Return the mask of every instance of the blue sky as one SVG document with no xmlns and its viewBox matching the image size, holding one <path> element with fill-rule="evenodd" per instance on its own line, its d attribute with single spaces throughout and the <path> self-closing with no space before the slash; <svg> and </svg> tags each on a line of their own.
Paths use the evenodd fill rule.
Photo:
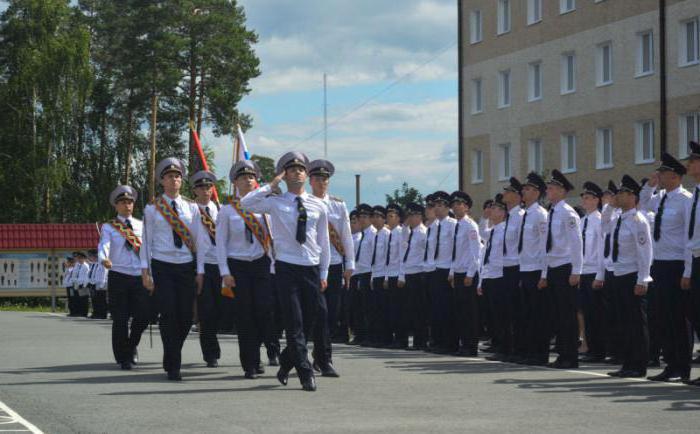
<svg viewBox="0 0 700 434">
<path fill-rule="evenodd" d="M 240 109 L 254 116 L 254 126 L 245 134 L 251 152 L 277 158 L 288 150 L 302 150 L 312 159 L 323 157 L 323 134 L 303 140 L 323 128 L 323 72 L 328 73 L 328 158 L 336 165 L 336 174 L 330 183 L 333 194 L 343 197 L 354 207 L 354 174 L 362 174 L 362 201 L 374 204 L 383 203 L 385 196 L 406 181 L 425 194 L 440 189 L 451 191 L 457 188 L 457 9 L 454 0 L 351 0 L 238 0 L 246 10 L 248 26 L 260 35 L 256 50 L 261 62 L 262 75 L 252 82 L 253 92 L 242 100 Z M 230 137 L 217 138 L 205 130 L 201 140 L 216 151 L 217 176 L 225 176 L 231 163 L 232 141 Z M 366 105 L 356 110 L 357 106 L 374 97 Z"/>
</svg>

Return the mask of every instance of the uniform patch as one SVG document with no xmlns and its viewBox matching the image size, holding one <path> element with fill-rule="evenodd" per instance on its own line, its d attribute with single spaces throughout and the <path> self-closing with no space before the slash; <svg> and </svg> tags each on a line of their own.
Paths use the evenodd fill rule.
<svg viewBox="0 0 700 434">
<path fill-rule="evenodd" d="M 570 219 L 569 223 L 569 227 L 571 228 L 575 228 L 576 226 L 576 221 L 573 217 L 572 219 Z"/>
<path fill-rule="evenodd" d="M 476 240 L 478 237 L 478 232 L 473 230 L 469 232 L 469 238 L 473 240 Z"/>
<path fill-rule="evenodd" d="M 646 236 L 644 235 L 640 235 L 638 239 L 640 245 L 644 245 L 646 242 Z"/>
</svg>

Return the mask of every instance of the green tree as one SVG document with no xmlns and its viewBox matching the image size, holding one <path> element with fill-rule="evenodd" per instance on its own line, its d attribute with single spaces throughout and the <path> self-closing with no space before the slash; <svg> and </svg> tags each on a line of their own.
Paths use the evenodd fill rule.
<svg viewBox="0 0 700 434">
<path fill-rule="evenodd" d="M 273 159 L 268 157 L 253 154 L 250 159 L 254 161 L 259 165 L 262 175 L 262 180 L 265 182 L 270 182 L 276 176 L 275 169 L 275 163 Z"/>
<path fill-rule="evenodd" d="M 403 208 L 405 208 L 407 204 L 412 202 L 421 204 L 425 203 L 423 197 L 419 191 L 413 187 L 409 187 L 408 182 L 403 182 L 400 188 L 395 189 L 391 195 L 387 194 L 386 197 L 387 204 L 399 204 Z"/>
</svg>

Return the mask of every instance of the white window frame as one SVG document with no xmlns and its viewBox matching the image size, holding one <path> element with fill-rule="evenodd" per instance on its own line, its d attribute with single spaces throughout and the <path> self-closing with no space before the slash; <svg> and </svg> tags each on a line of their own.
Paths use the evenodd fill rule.
<svg viewBox="0 0 700 434">
<path fill-rule="evenodd" d="M 543 172 L 544 165 L 543 156 L 543 149 L 542 140 L 538 138 L 528 140 L 528 165 L 529 171 L 533 171 L 539 174 Z"/>
<path fill-rule="evenodd" d="M 607 41 L 597 45 L 596 50 L 596 83 L 598 87 L 611 85 L 614 81 L 613 76 L 614 71 L 613 64 L 613 47 L 611 41 Z M 608 48 L 609 58 L 607 61 L 609 69 L 609 76 L 607 81 L 605 78 L 605 69 L 604 67 L 606 62 L 605 57 L 605 51 L 606 47 Z"/>
<path fill-rule="evenodd" d="M 678 62 L 680 67 L 685 67 L 700 64 L 700 17 L 697 16 L 690 19 L 685 20 L 680 23 L 679 36 L 679 57 Z M 694 25 L 694 33 L 691 37 L 691 41 L 694 45 L 694 49 L 691 55 L 695 58 L 691 58 L 687 55 L 689 50 L 688 43 L 688 25 L 690 24 Z"/>
<path fill-rule="evenodd" d="M 650 119 L 643 120 L 635 122 L 635 164 L 646 164 L 653 163 L 655 160 L 654 154 L 655 150 L 655 140 L 654 121 Z M 645 129 L 648 124 L 650 130 L 648 131 L 649 142 L 649 157 L 644 158 L 645 145 L 644 138 Z"/>
<path fill-rule="evenodd" d="M 572 12 L 576 10 L 576 0 L 560 0 L 560 14 L 564 14 Z"/>
<path fill-rule="evenodd" d="M 473 44 L 480 43 L 483 39 L 483 21 L 482 14 L 481 10 L 473 10 L 470 14 L 470 43 Z"/>
<path fill-rule="evenodd" d="M 596 169 L 608 169 L 614 167 L 614 140 L 613 129 L 609 127 L 603 127 L 596 130 Z M 606 135 L 608 140 L 608 149 L 609 155 L 606 156 L 605 139 L 606 141 Z M 609 161 L 605 162 L 607 156 Z"/>
<path fill-rule="evenodd" d="M 472 184 L 483 183 L 484 179 L 483 164 L 483 151 L 476 149 L 472 151 L 472 174 L 471 180 Z"/>
<path fill-rule="evenodd" d="M 482 113 L 484 108 L 483 87 L 483 79 L 479 77 L 472 80 L 471 109 L 471 114 L 477 114 Z"/>
<path fill-rule="evenodd" d="M 690 112 L 681 114 L 679 118 L 679 150 L 678 155 L 681 159 L 686 158 L 689 154 L 689 149 L 688 144 L 690 140 L 698 142 L 700 141 L 700 111 L 696 112 Z"/>
<path fill-rule="evenodd" d="M 527 0 L 527 25 L 531 25 L 536 24 L 542 21 L 542 0 Z"/>
<path fill-rule="evenodd" d="M 576 92 L 576 56 L 575 52 L 567 52 L 562 54 L 561 58 L 560 91 L 562 95 L 568 94 Z M 571 65 L 571 88 L 568 88 L 569 80 L 569 58 L 572 58 Z"/>
<path fill-rule="evenodd" d="M 577 171 L 577 160 L 576 156 L 577 150 L 577 139 L 575 133 L 571 132 L 561 134 L 561 161 L 562 173 L 573 173 Z M 573 156 L 570 151 L 570 145 L 573 149 Z M 573 164 L 569 166 L 569 160 L 571 159 Z"/>
<path fill-rule="evenodd" d="M 511 106 L 512 98 L 512 88 L 511 69 L 503 70 L 498 72 L 498 109 L 506 108 Z"/>
<path fill-rule="evenodd" d="M 528 81 L 529 85 L 528 94 L 528 101 L 532 102 L 540 100 L 543 98 L 543 82 L 542 65 L 542 61 L 531 62 L 528 66 Z M 536 93 L 539 89 L 539 94 Z"/>
<path fill-rule="evenodd" d="M 509 180 L 512 175 L 512 147 L 510 143 L 504 143 L 498 145 L 498 149 L 500 154 L 499 164 L 498 181 L 505 181 Z"/>
<path fill-rule="evenodd" d="M 505 34 L 510 32 L 512 27 L 512 5 L 510 0 L 498 0 L 497 9 L 497 35 Z"/>
<path fill-rule="evenodd" d="M 636 73 L 635 77 L 642 77 L 654 74 L 655 70 L 655 64 L 654 39 L 653 30 L 646 30 L 637 34 L 638 41 L 637 46 L 637 58 Z M 648 69 L 644 69 L 645 55 L 648 60 Z M 645 46 L 645 40 L 648 40 L 648 46 Z"/>
</svg>

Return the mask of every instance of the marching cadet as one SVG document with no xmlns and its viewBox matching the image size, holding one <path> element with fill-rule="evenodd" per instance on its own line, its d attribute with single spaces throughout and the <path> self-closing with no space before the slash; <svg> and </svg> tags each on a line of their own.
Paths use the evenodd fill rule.
<svg viewBox="0 0 700 434">
<path fill-rule="evenodd" d="M 216 227 L 216 249 L 220 273 L 223 278 L 223 286 L 232 288 L 235 294 L 235 317 L 239 343 L 239 357 L 246 378 L 254 379 L 264 372 L 260 360 L 260 343 L 271 341 L 274 333 L 274 317 L 275 301 L 271 271 L 271 239 L 264 215 L 254 213 L 243 207 L 239 198 L 233 197 L 221 209 L 218 215 Z M 261 173 L 257 163 L 250 160 L 241 160 L 230 169 L 229 177 L 239 196 L 243 197 L 256 188 Z M 217 292 L 222 288 L 220 284 Z"/>
<path fill-rule="evenodd" d="M 359 239 L 354 242 L 355 260 L 355 268 L 353 272 L 351 289 L 352 293 L 352 317 L 351 326 L 354 337 L 350 344 L 355 345 L 367 344 L 368 336 L 368 300 L 371 287 L 371 272 L 373 248 L 373 243 L 376 231 L 375 227 L 372 225 L 371 218 L 374 209 L 369 204 L 361 204 L 357 207 L 359 227 Z"/>
<path fill-rule="evenodd" d="M 338 325 L 333 342 L 342 343 L 346 344 L 350 342 L 350 328 L 353 312 L 353 290 L 356 286 L 355 281 L 351 275 L 349 286 L 344 288 L 341 292 L 340 299 L 340 313 Z M 346 253 L 346 255 L 352 256 L 354 265 L 354 260 L 356 248 L 361 236 L 361 232 L 358 219 L 359 219 L 357 210 L 353 209 L 349 214 L 349 218 L 351 231 L 351 238 L 353 249 Z"/>
<path fill-rule="evenodd" d="M 487 293 L 494 291 L 494 289 L 503 285 L 503 246 L 505 239 L 505 218 L 507 214 L 507 205 L 503 202 L 500 193 L 491 204 L 489 218 L 491 222 L 491 228 L 488 233 L 480 269 L 479 274 L 479 282 L 477 286 L 477 293 L 480 297 Z M 489 303 L 488 307 L 492 316 L 495 314 L 493 303 Z M 498 346 L 499 342 L 494 342 L 494 345 Z"/>
<path fill-rule="evenodd" d="M 468 215 L 473 203 L 472 199 L 467 193 L 460 191 L 454 191 L 450 196 L 450 206 L 455 215 L 456 222 L 453 237 L 451 256 L 452 264 L 448 278 L 453 289 L 454 314 L 450 326 L 454 328 L 457 348 L 455 356 L 475 357 L 478 351 L 479 327 L 479 316 L 476 289 L 480 263 L 481 243 L 478 224 Z"/>
<path fill-rule="evenodd" d="M 442 354 L 457 352 L 456 343 L 455 331 L 452 326 L 453 306 L 450 302 L 451 287 L 448 280 L 450 270 L 452 263 L 453 237 L 456 220 L 449 216 L 450 208 L 450 195 L 442 190 L 433 194 L 432 200 L 435 219 L 430 227 L 431 233 L 428 240 L 428 258 L 429 270 L 427 276 L 429 295 L 431 299 L 431 346 L 430 351 Z"/>
<path fill-rule="evenodd" d="M 700 144 L 690 141 L 689 146 L 690 151 L 687 164 L 687 171 L 695 183 L 692 195 L 692 200 L 686 210 L 687 232 L 685 256 L 685 266 L 681 286 L 684 291 L 675 302 L 669 308 L 673 311 L 674 321 L 682 322 L 683 315 L 677 311 L 679 304 L 689 305 L 688 317 L 698 335 L 700 335 L 700 225 L 700 218 L 697 218 L 698 208 L 698 202 L 700 195 Z M 678 365 L 691 367 L 688 363 L 692 353 L 692 331 L 685 329 L 685 333 L 678 336 L 679 340 L 675 348 L 678 352 Z M 700 386 L 700 377 L 686 382 L 691 385 Z M 688 347 L 683 347 L 684 343 L 688 344 Z"/>
<path fill-rule="evenodd" d="M 73 293 L 72 282 L 72 277 L 73 271 L 75 267 L 75 259 L 71 256 L 67 256 L 65 262 L 64 267 L 64 271 L 62 283 L 64 288 L 66 288 L 66 297 L 69 317 L 76 316 L 76 312 Z"/>
<path fill-rule="evenodd" d="M 89 308 L 89 273 L 90 267 L 87 262 L 87 258 L 84 252 L 80 251 L 74 252 L 74 256 L 76 259 L 76 264 L 72 275 L 73 279 L 73 285 L 76 295 L 76 304 L 77 316 L 86 317 L 88 316 Z"/>
<path fill-rule="evenodd" d="M 329 182 L 335 171 L 334 165 L 330 161 L 319 159 L 310 162 L 308 167 L 309 181 L 313 195 L 322 200 L 328 208 L 328 229 L 331 246 L 331 255 L 328 278 L 328 286 L 323 293 L 328 311 L 328 319 L 325 324 L 317 321 L 314 333 L 314 368 L 325 376 L 337 376 L 332 364 L 332 337 L 340 331 L 338 326 L 341 308 L 341 294 L 344 290 L 349 288 L 351 276 L 355 267 L 353 252 L 353 242 L 347 207 L 342 199 L 328 194 Z M 322 370 L 316 359 L 328 361 Z M 322 356 L 316 357 L 321 352 L 326 353 Z"/>
<path fill-rule="evenodd" d="M 182 179 L 188 174 L 181 160 L 171 157 L 160 161 L 156 167 L 155 173 L 164 192 L 145 208 L 143 242 L 140 251 L 143 284 L 156 299 L 160 320 L 160 332 L 164 350 L 163 367 L 169 380 L 181 382 L 181 351 L 192 324 L 195 297 L 196 247 L 200 235 L 207 236 L 202 226 L 199 208 L 194 202 L 181 196 Z"/>
<path fill-rule="evenodd" d="M 646 298 L 651 350 L 650 363 L 655 364 L 659 362 L 659 353 L 662 348 L 667 367 L 660 373 L 648 379 L 656 381 L 672 381 L 676 382 L 689 379 L 690 366 L 687 327 L 683 318 L 684 307 L 683 292 L 680 286 L 685 264 L 685 244 L 687 240 L 687 230 L 686 209 L 692 204 L 692 195 L 682 185 L 682 180 L 687 171 L 686 167 L 672 156 L 664 152 L 661 156 L 661 164 L 657 171 L 641 189 L 639 204 L 640 210 L 655 212 L 652 235 L 653 259 L 651 274 L 652 282 L 649 286 Z"/>
<path fill-rule="evenodd" d="M 98 260 L 98 252 L 95 248 L 88 251 L 89 258 L 91 263 L 88 279 L 92 301 L 92 319 L 106 319 L 107 315 L 106 278 L 106 271 L 104 267 Z"/>
<path fill-rule="evenodd" d="M 327 309 L 322 293 L 327 287 L 328 270 L 330 259 L 327 208 L 322 200 L 306 193 L 304 186 L 307 176 L 308 158 L 300 152 L 289 152 L 278 160 L 276 168 L 277 175 L 271 183 L 247 194 L 241 201 L 241 205 L 252 212 L 269 213 L 271 218 L 271 232 L 275 234 L 275 278 L 282 308 L 288 346 L 280 354 L 280 368 L 276 376 L 283 385 L 287 385 L 289 372 L 295 367 L 304 391 L 316 391 L 314 372 L 307 356 L 307 338 L 313 329 L 314 321 L 327 322 Z M 316 359 L 322 371 L 332 367 L 329 360 Z M 284 179 L 288 191 L 282 194 L 279 184 Z M 322 353 L 315 356 L 322 357 Z"/>
<path fill-rule="evenodd" d="M 575 188 L 561 172 L 555 169 L 547 186 L 547 198 L 551 204 L 549 214 L 546 247 L 546 274 L 537 285 L 541 288 L 548 287 L 555 307 L 552 321 L 555 325 L 559 355 L 555 362 L 549 363 L 550 367 L 561 369 L 578 368 L 578 361 L 576 305 L 576 293 L 580 280 L 583 259 L 582 236 L 580 229 L 580 218 L 571 206 L 566 203 L 565 196 Z"/>
<path fill-rule="evenodd" d="M 222 282 L 218 267 L 216 247 L 216 223 L 219 210 L 219 204 L 212 201 L 213 190 L 216 179 L 215 175 L 209 171 L 201 170 L 191 176 L 190 181 L 195 197 L 195 202 L 199 208 L 199 212 L 204 234 L 196 240 L 202 243 L 197 245 L 197 275 L 195 279 L 197 290 L 197 317 L 199 321 L 199 339 L 203 357 L 207 367 L 213 368 L 217 367 L 221 352 L 217 336 L 217 332 L 223 304 L 221 292 Z"/>
<path fill-rule="evenodd" d="M 368 318 L 369 340 L 367 346 L 383 347 L 389 344 L 383 341 L 383 336 L 386 324 L 386 319 L 384 313 L 386 303 L 384 286 L 384 282 L 386 278 L 386 268 L 385 259 L 390 231 L 386 227 L 386 208 L 382 206 L 378 205 L 373 207 L 372 224 L 375 229 L 374 237 L 372 242 L 371 275 L 371 291 L 369 292 L 368 307 Z"/>
<path fill-rule="evenodd" d="M 523 310 L 522 314 L 526 324 L 521 325 L 523 332 L 521 347 L 515 347 L 520 359 L 515 361 L 523 364 L 544 366 L 548 363 L 549 334 L 549 326 L 548 319 L 551 315 L 549 307 L 550 294 L 548 288 L 538 288 L 538 283 L 542 277 L 546 275 L 545 264 L 547 231 L 548 225 L 548 213 L 539 202 L 547 189 L 545 181 L 536 172 L 530 172 L 522 186 L 522 195 L 524 212 L 521 222 L 517 247 L 519 258 L 519 278 L 521 285 L 522 296 L 525 301 L 522 306 Z"/>
<path fill-rule="evenodd" d="M 582 206 L 586 212 L 581 224 L 583 261 L 581 280 L 578 292 L 578 309 L 577 313 L 579 330 L 582 342 L 579 352 L 583 354 L 581 361 L 590 362 L 602 362 L 605 357 L 605 339 L 603 334 L 605 318 L 603 309 L 602 292 L 599 288 L 594 291 L 592 285 L 601 263 L 603 237 L 601 229 L 602 189 L 595 183 L 588 181 L 583 184 L 583 191 L 581 192 Z"/>
<path fill-rule="evenodd" d="M 601 290 L 602 306 L 605 312 L 603 316 L 605 318 L 603 335 L 605 339 L 605 352 L 609 357 L 603 361 L 608 364 L 621 364 L 621 349 L 623 345 L 623 325 L 621 321 L 621 300 L 617 291 L 613 284 L 614 280 L 613 263 L 611 254 L 614 225 L 621 212 L 617 202 L 618 186 L 610 179 L 606 191 L 610 192 L 610 203 L 604 206 L 601 215 L 601 229 L 603 240 L 602 267 L 604 271 L 604 282 Z M 594 291 L 598 289 L 594 287 Z"/>
<path fill-rule="evenodd" d="M 427 346 L 428 333 L 427 324 L 427 291 L 425 287 L 424 270 L 427 235 L 427 230 L 423 223 L 425 208 L 419 204 L 409 203 L 406 208 L 407 220 L 407 230 L 404 234 L 405 238 L 402 242 L 400 272 L 397 285 L 400 289 L 405 288 L 402 299 L 402 311 L 397 339 L 403 348 L 415 350 L 425 350 Z M 409 348 L 408 335 L 411 331 L 413 335 L 413 346 Z"/>
<path fill-rule="evenodd" d="M 133 217 L 133 207 L 138 195 L 135 189 L 127 185 L 120 185 L 111 192 L 108 200 L 117 213 L 116 217 L 103 225 L 98 250 L 98 261 L 108 270 L 107 281 L 109 304 L 112 320 L 112 346 L 115 359 L 122 369 L 130 370 L 137 361 L 137 348 L 143 332 L 149 324 L 151 313 L 149 295 L 142 283 L 141 262 L 139 255 L 142 243 L 143 225 L 141 221 Z M 133 318 L 129 326 L 129 317 Z"/>
<path fill-rule="evenodd" d="M 384 282 L 384 289 L 386 292 L 386 300 L 384 316 L 386 319 L 387 326 L 385 330 L 386 334 L 384 338 L 391 348 L 399 349 L 405 347 L 398 339 L 398 326 L 400 315 L 400 310 L 403 291 L 398 289 L 398 279 L 400 272 L 401 257 L 400 254 L 401 245 L 405 227 L 401 224 L 404 217 L 404 212 L 400 205 L 393 203 L 386 206 L 387 214 L 387 225 L 390 232 L 387 247 L 385 259 L 386 273 L 386 278 Z"/>
<path fill-rule="evenodd" d="M 622 210 L 615 223 L 611 240 L 611 255 L 613 263 L 613 285 L 622 296 L 622 321 L 624 325 L 624 336 L 622 352 L 622 368 L 607 375 L 618 377 L 645 377 L 647 368 L 649 341 L 644 297 L 648 284 L 651 280 L 650 271 L 652 260 L 652 250 L 650 228 L 648 221 L 637 208 L 641 186 L 628 175 L 624 175 L 616 199 L 617 204 Z M 601 268 L 596 277 L 594 287 L 601 288 L 603 284 L 604 272 Z"/>
</svg>

